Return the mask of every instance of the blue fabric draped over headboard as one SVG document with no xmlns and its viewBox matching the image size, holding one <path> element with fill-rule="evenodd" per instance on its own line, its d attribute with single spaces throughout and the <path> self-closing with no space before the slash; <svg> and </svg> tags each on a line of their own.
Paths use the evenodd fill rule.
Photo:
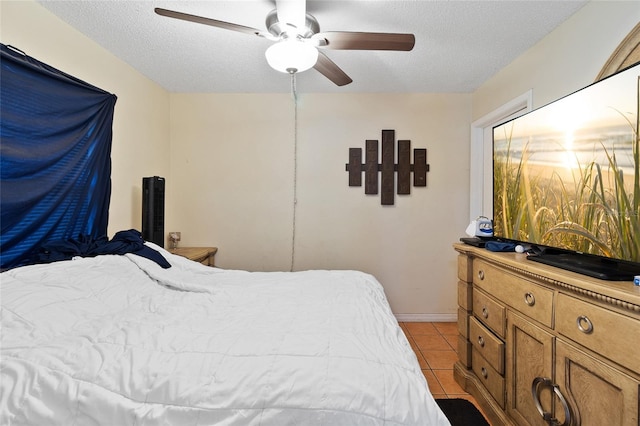
<svg viewBox="0 0 640 426">
<path fill-rule="evenodd" d="M 25 264 L 45 242 L 87 235 L 94 238 L 106 236 L 111 188 L 111 163 L 112 125 L 116 96 L 25 55 L 0 43 L 0 179 L 0 213 L 1 217 L 0 256 L 2 269 Z"/>
</svg>

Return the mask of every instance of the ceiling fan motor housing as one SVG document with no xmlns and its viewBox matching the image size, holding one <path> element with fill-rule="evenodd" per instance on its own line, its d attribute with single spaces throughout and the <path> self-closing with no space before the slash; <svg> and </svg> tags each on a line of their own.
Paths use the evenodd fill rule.
<svg viewBox="0 0 640 426">
<path fill-rule="evenodd" d="M 309 14 L 306 14 L 305 19 L 305 28 L 298 28 L 291 24 L 279 22 L 276 8 L 267 14 L 266 21 L 266 27 L 271 34 L 277 37 L 288 38 L 294 36 L 298 36 L 301 38 L 308 38 L 320 31 L 320 28 L 316 18 Z"/>
</svg>

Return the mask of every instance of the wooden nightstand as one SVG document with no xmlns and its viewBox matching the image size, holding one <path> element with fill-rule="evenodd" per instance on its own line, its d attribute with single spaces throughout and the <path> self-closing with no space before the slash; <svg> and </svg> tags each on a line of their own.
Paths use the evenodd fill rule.
<svg viewBox="0 0 640 426">
<path fill-rule="evenodd" d="M 216 253 L 218 249 L 217 247 L 179 247 L 177 248 L 168 250 L 170 253 L 181 256 L 208 266 L 215 266 L 214 262 L 214 258 Z"/>
</svg>

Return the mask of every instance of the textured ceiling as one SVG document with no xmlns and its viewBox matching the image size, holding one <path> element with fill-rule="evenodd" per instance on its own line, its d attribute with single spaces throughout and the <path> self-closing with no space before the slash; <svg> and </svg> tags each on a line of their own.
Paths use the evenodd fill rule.
<svg viewBox="0 0 640 426">
<path fill-rule="evenodd" d="M 339 88 L 313 69 L 297 75 L 296 85 L 299 92 L 347 93 L 352 92 L 441 92 L 470 93 L 580 9 L 587 1 L 372 1 L 352 0 L 330 1 L 309 0 L 306 11 L 316 17 L 322 31 L 404 32 L 415 34 L 416 44 L 411 52 L 323 50 L 327 55 L 353 79 L 353 83 Z M 159 7 L 202 16 L 264 30 L 266 13 L 275 8 L 274 0 L 244 1 L 104 1 L 86 0 L 64 1 L 38 1 L 53 13 L 171 92 L 273 93 L 290 91 L 291 83 L 289 76 L 271 69 L 265 60 L 264 51 L 272 42 L 255 36 L 159 16 L 154 13 L 154 8 Z"/>
</svg>

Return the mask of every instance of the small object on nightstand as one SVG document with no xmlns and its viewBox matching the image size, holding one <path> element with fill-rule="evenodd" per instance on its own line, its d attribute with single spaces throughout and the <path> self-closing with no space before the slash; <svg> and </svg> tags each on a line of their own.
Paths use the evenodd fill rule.
<svg viewBox="0 0 640 426">
<path fill-rule="evenodd" d="M 215 266 L 214 261 L 214 257 L 218 249 L 217 247 L 181 247 L 177 248 L 168 249 L 170 253 L 181 256 L 208 266 Z"/>
<path fill-rule="evenodd" d="M 169 233 L 170 249 L 174 249 L 178 248 L 178 243 L 181 239 L 181 232 L 171 232 Z"/>
</svg>

